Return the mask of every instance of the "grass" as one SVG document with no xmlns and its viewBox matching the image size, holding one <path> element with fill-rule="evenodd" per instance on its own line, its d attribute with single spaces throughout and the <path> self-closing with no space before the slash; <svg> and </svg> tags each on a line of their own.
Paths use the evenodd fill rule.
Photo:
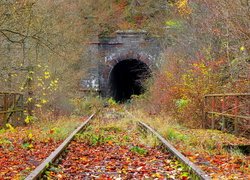
<svg viewBox="0 0 250 180">
<path fill-rule="evenodd" d="M 146 135 L 141 134 L 141 138 L 139 139 L 141 143 L 151 147 L 158 147 L 160 145 L 159 141 L 156 137 L 151 134 L 144 134 Z"/>
<path fill-rule="evenodd" d="M 40 162 L 59 146 L 59 145 L 80 123 L 85 120 L 77 118 L 62 117 L 57 120 L 48 120 L 51 118 L 45 118 L 44 116 L 43 120 L 37 120 L 31 123 L 31 122 L 26 126 L 13 127 L 9 125 L 6 129 L 0 129 L 0 151 L 4 152 L 0 157 L 0 162 L 2 163 L 0 169 L 0 180 L 2 176 L 3 177 L 9 179 L 23 179 L 35 166 L 29 162 L 31 158 L 36 162 Z M 9 173 L 9 167 L 13 169 L 13 173 Z M 6 158 L 9 161 L 5 161 Z"/>
<path fill-rule="evenodd" d="M 155 116 L 151 117 L 144 113 L 138 110 L 132 111 L 133 115 L 129 115 L 120 107 L 116 108 L 110 108 L 106 111 L 102 111 L 95 123 L 87 128 L 87 131 L 77 136 L 77 138 L 83 140 L 92 146 L 106 143 L 120 145 L 130 145 L 132 152 L 142 155 L 146 153 L 143 148 L 130 144 L 131 140 L 138 142 L 146 146 L 155 147 L 159 145 L 157 139 L 151 135 L 144 136 L 134 133 L 137 131 L 136 120 L 142 120 L 155 129 L 173 144 L 175 147 L 186 155 L 190 154 L 191 160 L 196 161 L 196 159 L 207 159 L 212 157 L 216 160 L 224 159 L 230 157 L 230 163 L 237 160 L 239 165 L 238 169 L 243 173 L 247 174 L 249 170 L 249 166 L 247 170 L 245 163 L 247 163 L 246 157 L 239 151 L 237 149 L 229 152 L 223 149 L 223 145 L 232 144 L 245 144 L 249 143 L 249 140 L 242 138 L 235 137 L 234 135 L 228 134 L 215 130 L 193 129 L 189 129 L 179 125 L 175 121 L 170 118 L 162 116 Z M 66 138 L 84 119 L 63 117 L 57 120 L 50 120 L 46 118 L 42 121 L 37 121 L 25 127 L 21 127 L 5 129 L 0 129 L 0 146 L 11 149 L 13 145 L 13 139 L 20 141 L 23 149 L 32 149 L 33 142 L 39 141 L 47 142 L 52 140 L 58 142 Z M 123 134 L 120 136 L 116 136 L 116 134 Z M 213 163 L 213 161 L 209 161 L 209 163 Z"/>
<path fill-rule="evenodd" d="M 0 145 L 4 147 L 6 147 L 13 144 L 12 143 L 12 142 L 6 138 L 1 138 L 0 141 Z"/>
<path fill-rule="evenodd" d="M 92 114 L 102 108 L 104 104 L 105 101 L 106 100 L 101 98 L 95 94 L 91 94 L 93 95 L 86 96 L 83 98 L 76 99 L 72 100 L 72 104 L 73 103 L 75 107 L 74 114 L 78 116 L 87 115 L 85 114 L 89 115 Z"/>
<path fill-rule="evenodd" d="M 83 123 L 83 120 L 81 120 L 78 118 L 71 118 L 63 117 L 57 120 L 51 121 L 46 120 L 34 124 L 30 127 L 31 133 L 34 134 L 36 139 L 45 140 L 49 138 L 50 139 L 52 139 L 56 141 L 64 140 L 82 121 Z M 39 128 L 41 133 L 37 134 L 32 133 L 36 128 Z"/>
<path fill-rule="evenodd" d="M 7 140 L 6 137 L 11 137 L 14 139 L 21 139 L 25 143 L 31 141 L 29 140 L 36 141 L 47 141 L 51 139 L 55 141 L 60 141 L 65 139 L 79 124 L 83 121 L 78 118 L 71 118 L 63 117 L 57 120 L 50 120 L 38 121 L 23 127 L 17 127 L 13 129 L 4 129 L 0 130 L 0 144 L 6 144 Z"/>
<path fill-rule="evenodd" d="M 109 134 L 104 132 L 104 131 L 96 133 L 94 132 L 86 131 L 88 132 L 85 132 L 81 134 L 77 134 L 76 139 L 87 144 L 92 146 L 101 145 L 106 143 L 113 142 L 117 141 L 117 140 L 114 135 L 109 135 Z"/>
<path fill-rule="evenodd" d="M 77 138 L 82 141 L 90 145 L 98 145 L 108 143 L 112 143 L 114 144 L 123 146 L 124 145 L 128 145 L 130 141 L 135 141 L 146 146 L 155 147 L 159 145 L 158 139 L 149 134 L 150 135 L 145 136 L 138 132 L 136 121 L 136 119 L 130 116 L 131 117 L 124 115 L 126 114 L 122 108 L 120 112 L 120 110 L 113 112 L 112 110 L 108 112 L 102 112 L 102 114 L 99 114 L 99 119 L 95 120 L 93 125 L 91 125 L 87 128 L 85 132 L 82 133 L 77 135 Z M 116 117 L 118 116 L 122 118 L 114 119 L 113 120 L 112 116 Z M 136 152 L 136 149 L 132 149 L 135 150 Z"/>
<path fill-rule="evenodd" d="M 233 145 L 250 144 L 250 140 L 242 137 L 237 137 L 234 135 L 222 132 L 218 130 L 198 129 L 193 129 L 187 128 L 176 123 L 176 121 L 166 116 L 148 116 L 146 113 L 139 110 L 135 110 L 132 112 L 136 119 L 143 121 L 148 124 L 156 130 L 165 138 L 192 161 L 199 164 L 199 165 L 203 170 L 211 173 L 212 178 L 216 179 L 229 179 L 233 176 L 233 179 L 240 179 L 243 177 L 249 177 L 247 176 L 250 172 L 250 168 L 246 165 L 250 163 L 250 157 L 243 154 L 238 150 L 228 151 L 223 147 L 226 145 Z M 212 167 L 217 167 L 216 172 Z"/>
<path fill-rule="evenodd" d="M 54 120 L 47 120 L 34 122 L 29 124 L 29 125 L 21 127 L 13 127 L 5 129 L 1 129 L 0 132 L 0 147 L 7 149 L 12 152 L 14 146 L 18 145 L 19 146 L 23 149 L 29 150 L 34 148 L 34 147 L 36 143 L 40 143 L 59 142 L 65 139 L 82 121 L 77 118 L 72 118 L 62 117 L 62 118 L 52 121 Z"/>
<path fill-rule="evenodd" d="M 101 127 L 100 130 L 111 132 L 117 133 L 115 132 L 121 132 L 122 131 L 120 127 L 108 125 L 109 126 Z"/>
<path fill-rule="evenodd" d="M 140 155 L 145 155 L 149 152 L 145 149 L 137 146 L 133 146 L 130 150 L 132 152 L 136 153 Z"/>
<path fill-rule="evenodd" d="M 137 119 L 142 120 L 154 128 L 167 139 L 172 142 L 179 144 L 181 144 L 188 147 L 192 150 L 195 146 L 196 151 L 218 152 L 218 150 L 224 151 L 222 147 L 226 144 L 249 144 L 250 140 L 248 140 L 244 138 L 237 137 L 231 134 L 225 133 L 218 130 L 200 129 L 192 129 L 186 128 L 176 123 L 168 117 L 150 117 L 139 111 L 135 111 L 134 114 L 136 114 Z"/>
<path fill-rule="evenodd" d="M 111 115 L 107 113 L 103 113 L 105 114 L 99 114 L 94 123 L 87 128 L 83 133 L 77 134 L 77 139 L 83 142 L 93 146 L 98 145 L 109 143 L 112 144 L 121 145 L 125 145 L 132 139 L 134 138 L 128 133 L 130 132 L 134 132 L 134 130 L 136 130 L 135 122 L 129 118 L 123 118 L 118 120 L 114 120 L 107 122 L 105 116 L 108 116 L 109 119 Z M 113 115 L 116 116 L 118 115 L 116 114 L 120 112 L 117 112 Z"/>
<path fill-rule="evenodd" d="M 188 138 L 186 135 L 185 135 L 177 131 L 173 128 L 169 127 L 165 132 L 165 135 L 163 136 L 167 137 L 167 139 L 175 141 L 179 141 L 184 142 L 189 139 Z"/>
</svg>

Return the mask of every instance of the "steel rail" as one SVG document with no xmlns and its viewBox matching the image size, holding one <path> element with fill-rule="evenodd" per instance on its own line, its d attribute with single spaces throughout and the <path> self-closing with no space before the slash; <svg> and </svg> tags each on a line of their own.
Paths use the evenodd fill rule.
<svg viewBox="0 0 250 180">
<path fill-rule="evenodd" d="M 138 127 L 142 129 L 145 132 L 149 132 L 151 133 L 158 138 L 158 139 L 166 149 L 168 151 L 186 166 L 188 167 L 189 172 L 191 172 L 196 177 L 201 180 L 209 180 L 212 178 L 208 175 L 202 170 L 193 163 L 186 157 L 175 148 L 165 139 L 158 133 L 152 128 L 146 124 L 140 121 L 137 122 Z"/>
<path fill-rule="evenodd" d="M 22 109 L 15 109 L 17 110 L 12 110 L 4 111 L 0 111 L 0 114 L 3 114 L 17 112 L 21 112 L 25 110 Z"/>
<path fill-rule="evenodd" d="M 55 162 L 55 161 L 62 153 L 68 146 L 70 143 L 74 138 L 76 134 L 84 130 L 89 124 L 92 119 L 95 115 L 96 114 L 92 114 L 91 116 L 76 129 L 69 135 L 67 139 L 65 139 L 63 143 L 46 158 L 42 163 L 25 178 L 25 180 L 32 180 L 41 179 L 41 177 L 51 163 Z M 158 133 L 156 131 L 146 124 L 140 121 L 139 120 L 137 124 L 141 129 L 141 130 L 152 133 L 155 137 L 156 136 L 166 149 L 168 151 L 187 167 L 187 170 L 198 179 L 205 180 L 210 180 L 211 178 L 206 173 L 196 166 L 183 155 L 178 151 L 166 140 Z"/>
<path fill-rule="evenodd" d="M 212 114 L 220 116 L 224 116 L 234 118 L 238 118 L 250 120 L 250 116 L 236 115 L 229 114 L 225 113 L 213 112 L 204 112 L 207 114 Z"/>
<path fill-rule="evenodd" d="M 10 92 L 12 91 L 9 92 L 5 91 L 7 92 L 2 92 L 1 90 L 0 95 L 10 94 L 11 95 L 23 95 L 23 93 L 19 92 Z"/>
<path fill-rule="evenodd" d="M 24 179 L 27 180 L 33 180 L 41 178 L 41 176 L 51 163 L 53 163 L 56 159 L 56 158 L 60 156 L 63 151 L 67 148 L 70 143 L 74 138 L 76 134 L 80 132 L 89 125 L 90 122 L 95 115 L 95 113 L 94 113 L 84 122 L 68 136 L 68 138 L 64 140 L 64 142 L 55 150 L 51 153 L 49 157 L 48 157 L 33 171 Z"/>
<path fill-rule="evenodd" d="M 250 96 L 250 93 L 227 93 L 223 94 L 208 94 L 203 97 L 217 97 L 232 96 Z"/>
</svg>

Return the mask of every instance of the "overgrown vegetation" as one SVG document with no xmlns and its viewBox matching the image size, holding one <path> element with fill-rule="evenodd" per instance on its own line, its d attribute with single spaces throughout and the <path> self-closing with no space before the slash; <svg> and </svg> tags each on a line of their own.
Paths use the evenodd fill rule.
<svg viewBox="0 0 250 180">
<path fill-rule="evenodd" d="M 37 165 L 53 151 L 57 148 L 62 141 L 83 121 L 78 118 L 70 118 L 61 118 L 57 120 L 53 120 L 44 118 L 43 121 L 38 121 L 30 123 L 28 127 L 17 127 L 15 128 L 10 125 L 5 129 L 0 129 L 0 161 L 1 165 L 0 170 L 0 177 L 3 178 L 18 179 L 22 179 L 26 177 Z"/>
<path fill-rule="evenodd" d="M 157 146 L 151 146 L 150 144 L 142 143 L 145 137 L 140 135 L 137 131 L 136 124 L 133 118 L 125 117 L 123 111 L 118 111 L 114 113 L 107 108 L 105 112 L 101 112 L 98 119 L 91 124 L 83 133 L 78 134 L 74 142 L 70 144 L 65 155 L 59 163 L 55 163 L 51 166 L 49 171 L 44 175 L 48 178 L 62 178 L 71 179 L 72 177 L 81 179 L 82 177 L 109 178 L 114 179 L 119 177 L 122 178 L 134 178 L 138 179 L 151 178 L 167 178 L 188 179 L 190 175 L 179 162 L 168 153 L 164 153 L 157 149 Z M 121 114 L 124 118 L 116 119 L 117 114 Z"/>
<path fill-rule="evenodd" d="M 225 133 L 217 130 L 195 129 L 188 128 L 182 125 L 180 125 L 174 120 L 169 117 L 165 116 L 149 116 L 143 112 L 139 110 L 134 110 L 133 112 L 135 119 L 142 120 L 148 124 L 156 130 L 165 138 L 169 141 L 180 151 L 192 161 L 198 165 L 214 179 L 243 179 L 249 175 L 249 169 L 248 165 L 250 160 L 248 155 L 244 154 L 237 149 L 229 151 L 225 148 L 228 145 L 239 145 L 250 144 L 249 139 L 238 137 L 234 135 Z"/>
<path fill-rule="evenodd" d="M 89 132 L 78 136 L 78 139 L 94 148 L 100 145 L 124 145 L 132 139 L 128 134 L 118 138 L 115 134 L 123 132 L 124 122 L 114 121 L 125 117 L 126 113 L 123 107 L 127 107 L 134 113 L 141 112 L 139 116 L 150 124 L 194 162 L 198 164 L 214 178 L 223 179 L 249 179 L 249 156 L 244 155 L 236 149 L 228 153 L 222 146 L 230 144 L 249 144 L 249 140 L 243 139 L 214 130 L 200 130 L 201 125 L 205 94 L 214 93 L 224 93 L 249 92 L 250 83 L 249 78 L 250 25 L 249 12 L 250 5 L 248 0 L 233 1 L 223 0 L 112 0 L 86 0 L 82 1 L 74 0 L 55 1 L 47 0 L 12 0 L 14 1 L 0 1 L 0 91 L 22 91 L 25 96 L 25 106 L 34 108 L 25 112 L 25 127 L 14 127 L 8 123 L 0 131 L 0 157 L 1 167 L 0 176 L 12 177 L 22 179 L 33 167 L 38 165 L 81 121 L 78 117 L 85 116 L 108 106 L 111 113 L 105 112 L 102 120 L 109 123 L 108 127 L 99 125 L 95 133 Z M 79 82 L 87 76 L 88 71 L 95 63 L 89 58 L 88 45 L 99 37 L 112 36 L 116 30 L 131 30 L 146 30 L 152 36 L 160 37 L 164 50 L 161 57 L 161 65 L 146 85 L 148 90 L 145 94 L 135 96 L 125 105 L 119 105 L 112 99 L 103 99 L 95 95 L 87 95 L 79 92 Z M 146 156 L 148 152 L 145 147 L 132 145 L 126 150 L 141 157 Z M 156 139 L 149 136 L 140 140 L 140 143 L 154 147 L 158 145 Z M 31 157 L 29 164 L 24 164 L 25 160 L 20 157 Z M 154 173 L 151 178 L 161 178 L 160 174 Z M 11 165 L 17 169 L 10 169 Z"/>
<path fill-rule="evenodd" d="M 87 44 L 100 36 L 111 36 L 116 30 L 141 29 L 147 30 L 151 35 L 161 36 L 162 44 L 166 47 L 161 60 L 161 68 L 156 73 L 147 96 L 152 108 L 148 108 L 149 104 L 145 105 L 152 113 L 169 112 L 179 121 L 193 127 L 200 127 L 204 94 L 224 92 L 247 92 L 249 85 L 248 73 L 249 69 L 249 18 L 246 12 L 250 4 L 246 1 L 235 1 L 229 4 L 227 0 L 218 1 L 194 0 L 190 1 L 182 0 L 164 1 L 142 0 L 78 1 L 63 1 L 57 2 L 24 0 L 22 1 L 6 1 L 0 3 L 1 12 L 0 39 L 2 43 L 0 55 L 1 70 L 0 77 L 2 90 L 21 91 L 27 95 L 27 104 L 35 107 L 38 112 L 51 111 L 58 115 L 67 115 L 73 112 L 72 101 L 80 107 L 75 111 L 76 115 L 87 111 L 90 102 L 95 104 L 94 98 L 86 98 L 85 106 L 79 99 L 83 96 L 78 92 L 80 79 L 87 77 L 86 72 L 90 69 L 94 60 L 89 60 Z"/>
<path fill-rule="evenodd" d="M 192 128 L 201 127 L 204 102 L 204 95 L 215 93 L 235 93 L 239 92 L 244 93 L 249 92 L 249 87 L 250 83 L 249 78 L 249 18 L 246 14 L 245 9 L 249 8 L 249 4 L 244 1 L 234 1 L 232 4 L 227 1 L 216 1 L 194 0 L 190 1 L 182 0 L 174 1 L 167 6 L 171 9 L 169 16 L 166 17 L 166 37 L 165 41 L 168 45 L 162 56 L 162 66 L 159 71 L 154 77 L 151 84 L 148 89 L 147 97 L 138 99 L 136 103 L 138 107 L 143 107 L 152 114 L 170 114 L 180 123 Z"/>
<path fill-rule="evenodd" d="M 73 103 L 74 107 L 74 112 L 72 113 L 79 116 L 84 115 L 89 115 L 94 113 L 95 112 L 100 111 L 103 107 L 105 103 L 105 99 L 103 99 L 100 97 L 96 95 L 89 95 L 82 98 L 75 98 L 72 103 Z"/>
</svg>

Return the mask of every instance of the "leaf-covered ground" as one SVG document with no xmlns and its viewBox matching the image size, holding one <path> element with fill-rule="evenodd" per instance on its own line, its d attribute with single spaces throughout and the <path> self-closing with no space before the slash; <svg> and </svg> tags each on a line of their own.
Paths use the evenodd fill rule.
<svg viewBox="0 0 250 180">
<path fill-rule="evenodd" d="M 220 131 L 214 130 L 194 130 L 196 129 L 190 130 L 186 129 L 181 131 L 186 137 L 193 138 L 194 140 L 183 144 L 179 143 L 175 143 L 178 147 L 187 157 L 194 162 L 210 175 L 214 179 L 250 179 L 250 155 L 244 155 L 239 149 L 231 150 L 233 151 L 228 151 L 222 147 L 229 145 L 240 145 L 244 144 L 246 145 L 250 145 L 250 141 L 244 138 L 237 137 L 231 134 L 227 134 Z M 199 147 L 195 150 L 194 150 L 195 143 Z M 186 141 L 190 141 L 187 138 Z"/>
<path fill-rule="evenodd" d="M 129 121 L 135 117 L 130 117 L 125 113 L 115 113 L 116 110 L 111 113 L 102 113 L 100 122 L 89 127 L 87 132 L 78 135 L 74 142 L 70 145 L 68 153 L 60 159 L 60 163 L 52 167 L 45 175 L 55 179 L 70 179 L 74 176 L 105 179 L 114 178 L 133 178 L 137 179 L 142 177 L 150 179 L 168 177 L 174 179 L 184 179 L 189 176 L 183 169 L 183 167 L 175 160 L 170 158 L 168 154 L 163 153 L 157 149 L 157 141 L 152 137 L 143 137 L 139 135 L 135 128 L 134 124 Z M 237 150 L 227 151 L 222 147 L 225 145 L 229 145 L 250 144 L 248 139 L 241 138 L 218 131 L 191 129 L 186 128 L 170 123 L 168 119 L 160 118 L 153 118 L 143 115 L 137 115 L 142 120 L 146 120 L 146 122 L 156 129 L 178 149 L 192 161 L 206 172 L 211 175 L 212 179 L 250 179 L 250 157 Z M 22 127 L 14 128 L 10 127 L 6 130 L 0 130 L 0 180 L 5 179 L 22 179 L 27 175 L 47 157 L 77 125 L 81 123 L 83 119 L 63 119 L 59 121 L 52 121 L 40 123 L 36 123 L 27 127 Z"/>
<path fill-rule="evenodd" d="M 136 117 L 144 121 L 156 129 L 161 134 L 167 139 L 180 151 L 199 167 L 212 177 L 212 179 L 240 179 L 244 180 L 246 179 L 250 179 L 250 156 L 242 153 L 238 150 L 227 151 L 223 146 L 232 145 L 250 145 L 250 140 L 245 138 L 239 137 L 216 130 L 198 129 L 192 129 L 186 128 L 175 123 L 168 117 L 152 117 L 146 116 L 140 112 L 133 112 L 136 113 Z"/>
<path fill-rule="evenodd" d="M 0 149 L 0 179 L 21 179 L 26 176 L 29 172 L 41 163 L 43 159 L 47 157 L 58 145 L 61 142 L 50 141 L 52 142 L 36 142 L 32 143 L 32 147 L 31 149 L 27 149 L 22 143 L 17 142 L 10 139 L 10 141 L 12 141 L 11 145 L 5 146 L 1 146 Z"/>
<path fill-rule="evenodd" d="M 60 163 L 53 166 L 45 174 L 53 179 L 85 179 L 83 178 L 92 179 L 151 179 L 158 178 L 162 179 L 166 178 L 173 179 L 188 179 L 189 174 L 185 171 L 181 164 L 168 153 L 164 153 L 157 148 L 155 139 L 150 140 L 142 136 L 135 128 L 135 124 L 124 119 L 111 122 L 103 121 L 89 127 L 88 131 L 78 135 L 78 137 L 67 149 L 67 153 L 60 158 Z"/>
<path fill-rule="evenodd" d="M 14 128 L 10 125 L 8 129 L 1 129 L 0 132 L 0 180 L 5 179 L 22 179 L 25 177 L 49 155 L 56 148 L 57 148 L 62 141 L 82 120 L 72 119 L 61 119 L 61 120 L 49 122 L 38 122 L 34 125 L 30 125 L 27 127 L 20 127 Z"/>
</svg>

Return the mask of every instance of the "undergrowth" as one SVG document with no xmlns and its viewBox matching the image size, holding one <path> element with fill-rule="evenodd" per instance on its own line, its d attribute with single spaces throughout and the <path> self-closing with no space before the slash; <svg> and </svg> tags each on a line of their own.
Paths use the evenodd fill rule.
<svg viewBox="0 0 250 180">
<path fill-rule="evenodd" d="M 141 120 L 148 124 L 152 127 L 157 131 L 180 151 L 192 161 L 198 165 L 204 170 L 210 173 L 211 176 L 216 179 L 239 179 L 248 174 L 250 169 L 248 165 L 250 161 L 249 156 L 245 155 L 237 148 L 230 151 L 224 148 L 227 145 L 250 145 L 250 140 L 243 138 L 217 130 L 199 129 L 193 129 L 182 126 L 168 116 L 149 116 L 143 111 L 139 110 L 135 110 L 131 113 L 133 113 L 136 119 Z"/>
<path fill-rule="evenodd" d="M 84 120 L 77 118 L 62 117 L 57 120 L 43 120 L 37 121 L 24 127 L 11 127 L 14 129 L 2 129 L 0 132 L 0 143 L 3 142 L 6 144 L 7 141 L 5 139 L 9 137 L 20 139 L 24 142 L 24 147 L 27 147 L 27 142 L 44 141 L 48 141 L 50 140 L 59 141 L 63 140 Z"/>
<path fill-rule="evenodd" d="M 248 144 L 250 143 L 248 139 L 237 137 L 232 134 L 225 133 L 221 131 L 217 130 L 203 129 L 192 129 L 184 127 L 177 123 L 168 116 L 153 116 L 151 117 L 146 115 L 142 112 L 138 110 L 133 112 L 137 118 L 144 121 L 149 124 L 153 127 L 159 132 L 167 139 L 171 141 L 188 147 L 191 149 L 195 148 L 198 151 L 215 152 L 219 152 L 224 151 L 222 147 L 226 144 Z"/>
</svg>

